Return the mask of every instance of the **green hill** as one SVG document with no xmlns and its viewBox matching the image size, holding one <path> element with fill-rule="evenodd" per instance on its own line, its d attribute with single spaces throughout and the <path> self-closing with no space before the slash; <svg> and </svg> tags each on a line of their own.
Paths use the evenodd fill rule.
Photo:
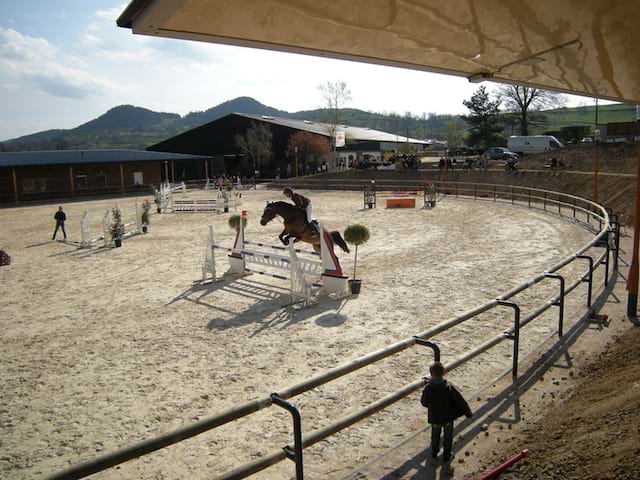
<svg viewBox="0 0 640 480">
<path fill-rule="evenodd" d="M 563 108 L 541 112 L 546 116 L 545 126 L 549 129 L 557 129 L 568 126 L 587 126 L 596 124 L 595 114 L 596 116 L 595 106 L 583 106 L 585 107 Z M 623 104 L 614 104 L 598 106 L 598 123 L 630 122 L 635 120 L 635 106 Z"/>
</svg>

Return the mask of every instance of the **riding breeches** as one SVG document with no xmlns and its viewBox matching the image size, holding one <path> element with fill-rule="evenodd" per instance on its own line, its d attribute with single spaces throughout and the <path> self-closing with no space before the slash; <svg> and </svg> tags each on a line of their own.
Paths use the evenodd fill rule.
<svg viewBox="0 0 640 480">
<path fill-rule="evenodd" d="M 311 223 L 312 219 L 312 205 L 310 201 L 306 207 L 306 217 L 307 223 Z"/>
</svg>

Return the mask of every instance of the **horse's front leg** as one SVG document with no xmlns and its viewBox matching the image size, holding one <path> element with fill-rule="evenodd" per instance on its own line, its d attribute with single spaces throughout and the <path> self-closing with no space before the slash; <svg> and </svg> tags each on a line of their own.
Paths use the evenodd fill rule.
<svg viewBox="0 0 640 480">
<path fill-rule="evenodd" d="M 288 230 L 284 229 L 279 236 L 279 238 L 283 245 L 288 245 L 288 240 L 290 236 L 287 231 Z"/>
</svg>

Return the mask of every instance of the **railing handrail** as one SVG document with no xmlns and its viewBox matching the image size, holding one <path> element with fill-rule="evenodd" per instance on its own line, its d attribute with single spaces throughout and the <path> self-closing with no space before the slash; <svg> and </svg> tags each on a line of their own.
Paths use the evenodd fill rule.
<svg viewBox="0 0 640 480">
<path fill-rule="evenodd" d="M 273 394 L 250 401 L 154 438 L 143 441 L 97 458 L 74 466 L 49 476 L 47 480 L 79 479 L 187 439 L 269 407 L 273 404 L 273 395 L 286 400 L 416 345 L 416 337 L 426 340 L 452 327 L 506 302 L 519 293 L 547 278 L 544 274 L 553 273 L 570 263 L 592 247 L 608 233 L 610 228 L 610 219 L 606 208 L 582 197 L 547 190 L 525 187 L 507 186 L 532 191 L 551 193 L 558 196 L 557 200 L 546 198 L 549 203 L 559 202 L 561 197 L 567 197 L 585 203 L 601 213 L 584 209 L 592 216 L 602 221 L 600 232 L 595 237 L 576 252 L 564 258 L 544 272 L 503 293 L 494 299 L 438 324 L 416 335 L 396 342 L 388 346 L 357 358 Z M 263 469 L 285 458 L 285 454 L 278 451 L 218 477 L 226 479 L 240 478 Z M 381 408 L 366 407 L 362 412 L 372 409 L 374 413 L 415 391 L 419 386 L 419 381 L 414 381 L 401 389 L 372 404 Z M 354 423 L 343 419 L 338 422 L 304 436 L 303 441 L 304 446 L 308 446 L 326 437 L 325 432 L 336 432 Z M 472 351 L 468 352 L 448 366 L 449 371 L 505 339 L 508 332 L 504 332 Z M 466 182 L 439 182 L 458 185 L 508 186 Z M 345 417 L 349 419 L 359 417 L 362 411 Z M 538 315 L 548 308 L 546 302 Z M 336 425 L 345 425 L 337 430 Z M 576 204 L 569 204 L 573 209 Z M 595 269 L 590 267 L 590 273 Z M 598 261 L 595 268 L 601 263 Z"/>
</svg>

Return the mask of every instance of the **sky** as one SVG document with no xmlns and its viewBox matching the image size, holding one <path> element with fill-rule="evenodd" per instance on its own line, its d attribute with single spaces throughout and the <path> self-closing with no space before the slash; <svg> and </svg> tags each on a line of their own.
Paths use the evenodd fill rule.
<svg viewBox="0 0 640 480">
<path fill-rule="evenodd" d="M 268 106 L 291 112 L 321 108 L 322 101 L 318 86 L 329 81 L 346 81 L 353 99 L 344 106 L 370 111 L 421 114 L 426 113 L 467 113 L 462 101 L 471 97 L 478 86 L 458 77 L 293 54 L 180 40 L 133 35 L 130 30 L 117 27 L 115 21 L 129 2 L 102 0 L 0 0 L 0 141 L 48 129 L 69 129 L 91 120 L 118 105 L 129 104 L 154 110 L 184 115 L 192 111 L 202 111 L 239 96 L 250 96 Z M 573 96 L 567 105 L 592 104 L 592 99 Z"/>
</svg>

